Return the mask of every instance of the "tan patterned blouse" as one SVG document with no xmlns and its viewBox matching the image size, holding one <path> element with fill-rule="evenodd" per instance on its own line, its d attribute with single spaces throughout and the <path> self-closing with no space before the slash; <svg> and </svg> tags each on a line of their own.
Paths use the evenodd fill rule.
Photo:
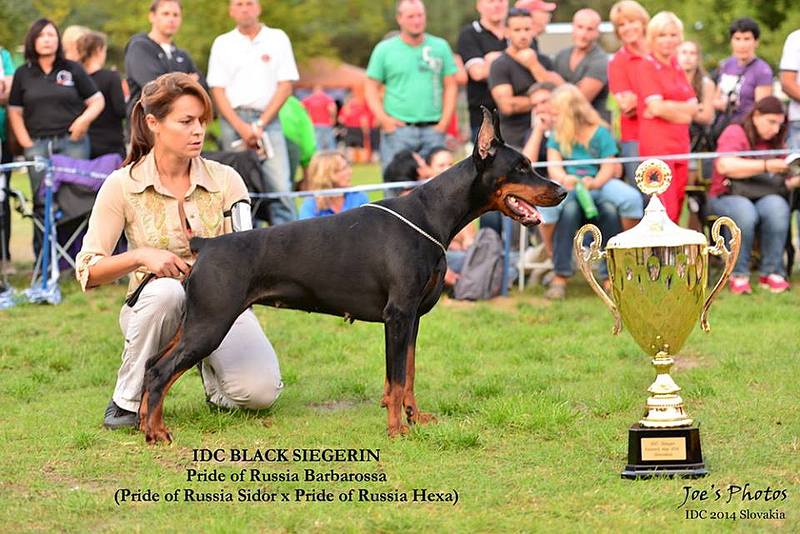
<svg viewBox="0 0 800 534">
<path fill-rule="evenodd" d="M 129 250 L 143 247 L 149 247 L 169 250 L 190 264 L 194 262 L 189 245 L 189 238 L 180 219 L 178 201 L 161 183 L 156 167 L 154 155 L 152 151 L 134 168 L 129 165 L 110 174 L 100 189 L 90 217 L 88 230 L 77 258 L 76 276 L 85 292 L 88 281 L 90 266 L 112 254 L 119 238 L 124 230 Z M 190 185 L 182 202 L 187 224 L 192 236 L 203 237 L 215 237 L 231 231 L 230 218 L 223 217 L 223 212 L 229 210 L 236 201 L 249 199 L 245 184 L 237 172 L 228 166 L 198 157 L 191 160 L 190 173 Z M 131 274 L 128 295 L 134 291 L 148 272 L 142 267 Z"/>
</svg>

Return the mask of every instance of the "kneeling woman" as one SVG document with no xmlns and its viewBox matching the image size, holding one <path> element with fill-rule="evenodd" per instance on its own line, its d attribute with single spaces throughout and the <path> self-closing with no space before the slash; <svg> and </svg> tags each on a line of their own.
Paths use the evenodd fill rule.
<svg viewBox="0 0 800 534">
<path fill-rule="evenodd" d="M 616 144 L 608 127 L 576 86 L 565 83 L 553 92 L 551 105 L 555 119 L 552 133 L 547 143 L 548 162 L 556 162 L 561 164 L 549 166 L 549 176 L 570 192 L 565 200 L 557 207 L 539 208 L 544 221 L 542 228 L 545 245 L 552 241 L 552 253 L 555 275 L 545 296 L 552 299 L 564 299 L 567 280 L 572 274 L 573 239 L 584 217 L 576 193 L 576 188 L 584 187 L 597 205 L 603 237 L 607 239 L 619 232 L 620 221 L 623 229 L 632 228 L 643 215 L 642 197 L 634 188 L 615 177 L 622 173 L 620 165 L 613 161 L 598 164 L 571 163 L 571 160 L 613 158 L 617 153 Z M 607 277 L 603 264 L 601 275 Z"/>
<path fill-rule="evenodd" d="M 786 197 L 787 187 L 797 187 L 798 178 L 786 179 L 782 176 L 789 170 L 783 158 L 766 158 L 720 157 L 716 161 L 709 193 L 708 206 L 712 214 L 730 216 L 742 230 L 741 250 L 729 281 L 729 289 L 736 294 L 751 294 L 750 277 L 750 260 L 757 229 L 760 243 L 759 282 L 761 287 L 775 293 L 786 291 L 789 287 L 783 262 L 783 254 L 790 226 L 790 208 Z M 754 107 L 742 120 L 742 124 L 731 124 L 723 132 L 718 140 L 717 151 L 725 152 L 783 149 L 785 145 L 787 126 L 783 105 L 775 96 L 767 96 L 757 102 Z M 760 191 L 741 189 L 752 184 L 757 181 L 767 185 Z"/>
<path fill-rule="evenodd" d="M 182 317 L 185 296 L 181 280 L 188 273 L 193 260 L 188 241 L 192 236 L 213 237 L 233 231 L 229 212 L 237 202 L 250 200 L 242 178 L 231 168 L 200 157 L 207 123 L 212 117 L 211 101 L 203 88 L 185 73 L 170 73 L 162 76 L 146 85 L 132 112 L 131 124 L 132 146 L 124 167 L 109 176 L 98 193 L 78 261 L 76 274 L 84 290 L 111 282 L 131 273 L 128 296 L 139 293 L 133 304 L 123 304 L 119 319 L 125 342 L 115 389 L 105 413 L 104 424 L 108 429 L 136 426 L 146 362 L 175 335 Z M 252 311 L 248 309 L 238 318 L 221 344 L 202 364 L 201 374 L 208 402 L 222 408 L 267 408 L 276 400 L 283 386 L 276 355 Z M 111 255 L 123 230 L 130 250 L 121 254 Z"/>
</svg>

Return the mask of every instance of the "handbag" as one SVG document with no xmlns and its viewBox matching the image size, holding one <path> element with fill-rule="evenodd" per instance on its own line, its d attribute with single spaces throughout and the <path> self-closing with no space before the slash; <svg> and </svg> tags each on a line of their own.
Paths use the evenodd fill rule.
<svg viewBox="0 0 800 534">
<path fill-rule="evenodd" d="M 770 194 L 777 194 L 788 199 L 788 189 L 786 188 L 784 176 L 780 174 L 768 173 L 762 173 L 746 179 L 726 179 L 731 194 L 741 196 L 747 198 L 752 201 L 756 201 Z"/>
<path fill-rule="evenodd" d="M 719 138 L 725 129 L 733 122 L 733 118 L 739 108 L 739 100 L 742 83 L 746 74 L 755 63 L 757 59 L 753 59 L 735 79 L 732 85 L 730 93 L 728 93 L 725 110 L 717 114 L 713 122 L 708 128 L 709 139 L 712 150 L 716 150 L 717 143 Z M 716 81 L 719 85 L 721 78 Z"/>
</svg>

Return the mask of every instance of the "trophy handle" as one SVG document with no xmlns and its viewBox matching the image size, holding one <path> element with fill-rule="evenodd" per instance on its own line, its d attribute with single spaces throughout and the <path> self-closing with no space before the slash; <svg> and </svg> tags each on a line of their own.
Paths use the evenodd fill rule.
<svg viewBox="0 0 800 534">
<path fill-rule="evenodd" d="M 592 271 L 592 264 L 601 260 L 606 256 L 605 252 L 600 250 L 600 246 L 602 239 L 600 230 L 594 225 L 590 224 L 586 224 L 578 230 L 573 242 L 575 254 L 579 268 L 589 284 L 594 291 L 609 308 L 614 318 L 615 323 L 612 329 L 612 334 L 617 335 L 621 330 L 621 318 L 619 310 L 617 306 L 596 280 Z M 593 239 L 588 251 L 584 252 L 583 247 L 583 241 L 586 233 L 592 233 Z"/>
<path fill-rule="evenodd" d="M 717 296 L 727 281 L 734 267 L 734 265 L 738 257 L 741 244 L 741 232 L 739 228 L 731 218 L 724 216 L 717 219 L 714 224 L 711 232 L 714 243 L 714 247 L 708 247 L 708 252 L 717 256 L 721 256 L 725 264 L 722 274 L 712 291 L 707 298 L 704 304 L 700 320 L 703 331 L 710 332 L 710 326 L 708 322 L 708 314 L 711 303 Z M 720 233 L 722 225 L 728 227 L 731 234 L 730 249 L 726 248 L 724 238 Z"/>
</svg>

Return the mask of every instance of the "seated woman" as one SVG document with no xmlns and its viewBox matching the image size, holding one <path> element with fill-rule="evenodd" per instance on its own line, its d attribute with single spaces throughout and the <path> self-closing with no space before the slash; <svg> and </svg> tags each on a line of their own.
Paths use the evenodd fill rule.
<svg viewBox="0 0 800 534">
<path fill-rule="evenodd" d="M 719 157 L 716 161 L 708 198 L 708 207 L 712 214 L 730 216 L 741 229 L 741 249 L 728 285 L 733 294 L 748 294 L 752 292 L 750 284 L 750 261 L 757 228 L 760 244 L 759 285 L 773 293 L 785 292 L 789 287 L 783 262 L 783 253 L 790 225 L 790 210 L 786 195 L 787 188 L 797 187 L 800 177 L 786 178 L 779 176 L 787 173 L 789 167 L 782 158 Z M 717 151 L 725 152 L 780 149 L 785 147 L 787 125 L 783 105 L 775 96 L 767 96 L 758 101 L 740 124 L 731 124 L 723 132 L 718 140 Z M 772 191 L 748 193 L 736 188 L 747 181 L 772 178 Z"/>
<path fill-rule="evenodd" d="M 343 153 L 336 151 L 323 151 L 314 155 L 309 164 L 307 187 L 309 191 L 351 187 L 352 168 Z M 305 199 L 300 208 L 299 219 L 305 219 L 339 213 L 362 205 L 369 201 L 367 196 L 360 192 L 348 192 L 343 195 L 334 195 L 311 197 Z"/>
<path fill-rule="evenodd" d="M 124 167 L 109 175 L 98 193 L 77 263 L 76 275 L 84 290 L 111 282 L 130 274 L 127 299 L 120 312 L 119 321 L 124 337 L 124 349 L 115 389 L 104 416 L 104 426 L 111 429 L 136 426 L 147 359 L 156 354 L 175 336 L 183 314 L 185 296 L 182 282 L 194 260 L 188 241 L 193 236 L 212 237 L 233 231 L 233 221 L 248 220 L 239 211 L 250 200 L 242 178 L 231 168 L 200 157 L 207 124 L 213 113 L 210 99 L 202 87 L 187 74 L 170 72 L 146 84 L 131 116 L 131 150 Z M 263 332 L 253 311 L 249 308 L 238 317 L 219 347 L 202 362 L 201 373 L 208 404 L 226 409 L 241 408 L 259 409 L 269 407 L 277 398 L 283 387 L 276 354 Z M 123 230 L 129 247 L 126 252 L 111 255 Z"/>
<path fill-rule="evenodd" d="M 429 169 L 430 178 L 437 176 L 451 167 L 454 163 L 454 156 L 452 151 L 443 146 L 438 146 L 431 149 L 426 156 L 425 163 Z"/>
<path fill-rule="evenodd" d="M 383 171 L 383 180 L 385 183 L 394 182 L 406 182 L 431 179 L 434 176 L 433 171 L 424 158 L 417 153 L 409 149 L 405 149 L 396 153 L 393 158 Z M 413 189 L 409 188 L 407 189 L 391 189 L 384 192 L 386 198 L 405 195 Z M 437 147 L 434 150 L 441 148 Z"/>
<path fill-rule="evenodd" d="M 584 217 L 575 189 L 584 187 L 597 206 L 599 214 L 598 218 L 605 240 L 619 232 L 620 221 L 623 229 L 632 228 L 643 215 L 643 205 L 640 193 L 628 184 L 615 178 L 619 166 L 614 160 L 601 164 L 569 164 L 570 160 L 613 158 L 617 153 L 616 144 L 608 127 L 577 87 L 566 83 L 553 92 L 551 104 L 554 116 L 553 131 L 547 142 L 548 161 L 565 163 L 548 167 L 550 178 L 565 187 L 570 193 L 559 206 L 539 209 L 543 218 L 542 233 L 545 244 L 551 243 L 555 275 L 545 296 L 551 299 L 561 299 L 565 297 L 567 279 L 572 275 L 573 239 Z M 601 276 L 606 277 L 605 266 L 601 266 Z"/>
</svg>

